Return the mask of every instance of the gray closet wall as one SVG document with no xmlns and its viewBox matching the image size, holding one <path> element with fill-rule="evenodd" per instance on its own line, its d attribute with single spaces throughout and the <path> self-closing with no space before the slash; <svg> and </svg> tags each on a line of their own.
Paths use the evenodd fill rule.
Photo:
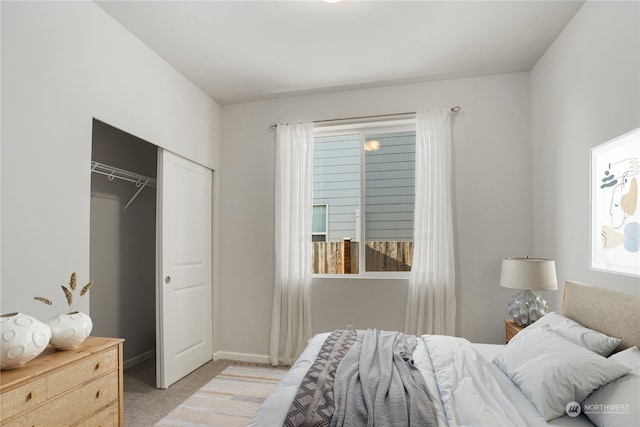
<svg viewBox="0 0 640 427">
<path fill-rule="evenodd" d="M 156 216 L 156 188 L 146 187 L 124 211 L 125 206 L 138 189 L 134 183 L 116 179 L 110 180 L 107 176 L 91 173 L 91 187 L 90 274 L 95 283 L 91 290 L 90 312 L 94 325 L 92 335 L 124 338 L 124 360 L 126 368 L 153 357 L 155 353 L 155 290 Z M 157 174 L 157 147 L 149 143 L 94 119 L 92 149 L 92 160 L 154 178 Z"/>
</svg>

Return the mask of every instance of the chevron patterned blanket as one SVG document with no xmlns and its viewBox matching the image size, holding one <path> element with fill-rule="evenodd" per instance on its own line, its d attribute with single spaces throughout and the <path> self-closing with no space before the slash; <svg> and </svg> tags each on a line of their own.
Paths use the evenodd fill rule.
<svg viewBox="0 0 640 427">
<path fill-rule="evenodd" d="M 338 330 L 330 334 L 325 340 L 315 361 L 309 369 L 302 382 L 285 420 L 284 426 L 290 427 L 306 425 L 330 426 L 335 407 L 333 396 L 333 387 L 337 366 L 355 342 L 357 337 L 356 331 L 350 330 Z"/>
</svg>

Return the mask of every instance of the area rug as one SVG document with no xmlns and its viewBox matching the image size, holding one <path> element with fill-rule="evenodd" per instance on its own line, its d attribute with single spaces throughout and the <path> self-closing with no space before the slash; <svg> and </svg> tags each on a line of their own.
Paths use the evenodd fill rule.
<svg viewBox="0 0 640 427">
<path fill-rule="evenodd" d="M 197 392 L 172 411 L 155 426 L 157 427 L 174 426 L 187 427 L 220 427 L 245 426 L 257 411 L 262 403 L 269 395 L 284 376 L 288 370 L 278 368 L 231 365 L 225 369 Z"/>
</svg>

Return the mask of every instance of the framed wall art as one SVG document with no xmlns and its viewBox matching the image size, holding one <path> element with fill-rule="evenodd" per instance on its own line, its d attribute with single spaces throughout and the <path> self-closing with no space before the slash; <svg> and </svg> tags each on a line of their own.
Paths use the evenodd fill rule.
<svg viewBox="0 0 640 427">
<path fill-rule="evenodd" d="M 591 149 L 591 269 L 640 277 L 640 203 L 639 196 L 640 174 L 640 127 Z"/>
</svg>

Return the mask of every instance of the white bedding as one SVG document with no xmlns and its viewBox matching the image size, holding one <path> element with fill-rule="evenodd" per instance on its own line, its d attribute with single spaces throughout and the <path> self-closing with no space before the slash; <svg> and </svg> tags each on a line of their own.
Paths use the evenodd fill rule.
<svg viewBox="0 0 640 427">
<path fill-rule="evenodd" d="M 518 387 L 495 365 L 491 361 L 503 346 L 487 344 L 472 344 L 465 340 L 442 336 L 426 336 L 418 340 L 418 345 L 414 352 L 414 362 L 422 374 L 427 384 L 429 396 L 434 403 L 435 414 L 439 426 L 524 426 L 535 427 L 548 425 L 569 427 L 593 426 L 584 415 L 573 418 L 565 415 L 547 423 L 537 410 L 522 393 Z M 315 359 L 328 333 L 315 335 L 305 350 L 283 379 L 274 392 L 269 396 L 248 425 L 252 427 L 264 426 L 269 427 L 282 425 L 300 384 L 307 371 Z"/>
</svg>

